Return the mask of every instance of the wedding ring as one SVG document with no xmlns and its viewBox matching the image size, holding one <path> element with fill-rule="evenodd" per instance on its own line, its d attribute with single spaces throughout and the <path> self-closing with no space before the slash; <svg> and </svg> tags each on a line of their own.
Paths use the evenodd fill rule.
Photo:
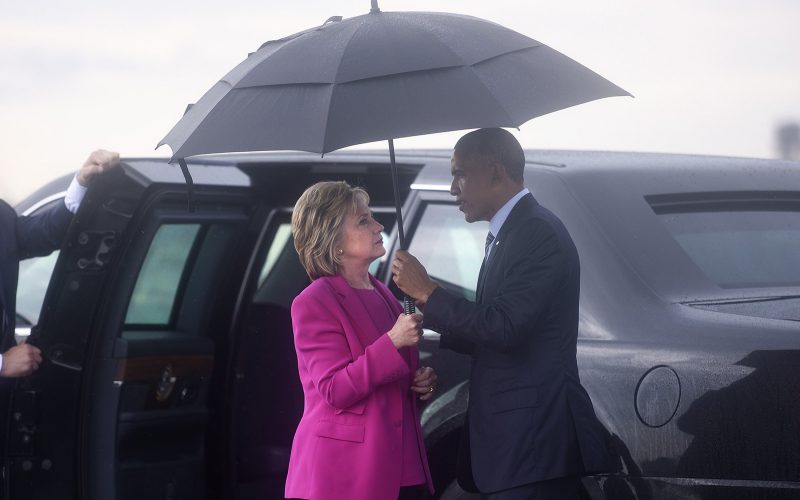
<svg viewBox="0 0 800 500">
<path fill-rule="evenodd" d="M 428 392 L 431 393 L 434 391 L 434 387 L 433 386 L 429 386 L 429 388 Z"/>
</svg>

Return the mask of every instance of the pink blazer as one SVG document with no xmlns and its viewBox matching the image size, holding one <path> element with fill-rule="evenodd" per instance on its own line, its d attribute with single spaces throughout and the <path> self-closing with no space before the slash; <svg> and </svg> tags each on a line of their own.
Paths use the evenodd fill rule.
<svg viewBox="0 0 800 500">
<path fill-rule="evenodd" d="M 386 334 L 374 341 L 370 340 L 386 332 L 376 332 L 368 311 L 342 276 L 316 278 L 292 303 L 292 318 L 299 373 L 305 396 L 303 416 L 295 433 L 285 490 L 286 497 L 319 500 L 396 500 L 400 488 L 402 429 L 402 400 L 389 387 L 418 367 L 418 351 L 413 348 L 411 369 Z M 402 310 L 396 299 L 384 285 L 371 277 L 372 282 L 399 316 Z M 423 464 L 431 494 L 433 489 L 426 457 L 422 452 Z M 421 450 L 425 450 L 418 418 L 414 424 Z"/>
</svg>

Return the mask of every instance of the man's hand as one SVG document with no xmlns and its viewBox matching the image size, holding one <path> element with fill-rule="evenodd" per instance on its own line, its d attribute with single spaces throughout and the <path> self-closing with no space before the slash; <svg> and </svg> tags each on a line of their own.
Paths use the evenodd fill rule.
<svg viewBox="0 0 800 500">
<path fill-rule="evenodd" d="M 85 187 L 88 187 L 93 177 L 118 166 L 119 164 L 119 153 L 100 149 L 93 152 L 88 158 L 80 169 L 77 175 L 78 183 Z"/>
<path fill-rule="evenodd" d="M 3 354 L 2 368 L 0 368 L 0 377 L 7 377 L 11 378 L 18 377 L 23 377 L 29 375 L 38 368 L 42 361 L 41 351 L 36 347 L 23 342 L 20 344 L 11 348 Z"/>
<path fill-rule="evenodd" d="M 430 294 L 435 290 L 438 285 L 430 279 L 425 269 L 413 255 L 404 250 L 400 250 L 396 253 L 392 267 L 393 279 L 397 286 L 407 295 L 423 303 L 427 303 Z"/>
</svg>

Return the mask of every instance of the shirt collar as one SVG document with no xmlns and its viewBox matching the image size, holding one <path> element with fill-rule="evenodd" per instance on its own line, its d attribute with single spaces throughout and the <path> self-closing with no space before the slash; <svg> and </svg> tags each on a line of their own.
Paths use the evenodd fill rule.
<svg viewBox="0 0 800 500">
<path fill-rule="evenodd" d="M 522 190 L 506 202 L 495 214 L 490 221 L 490 232 L 496 237 L 514 207 L 521 198 L 530 193 L 530 192 L 527 188 L 523 188 Z"/>
</svg>

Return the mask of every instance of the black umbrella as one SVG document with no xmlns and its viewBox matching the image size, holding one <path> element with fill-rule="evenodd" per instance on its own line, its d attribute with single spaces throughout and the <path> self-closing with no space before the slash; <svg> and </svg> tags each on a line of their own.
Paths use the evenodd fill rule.
<svg viewBox="0 0 800 500">
<path fill-rule="evenodd" d="M 405 12 L 381 12 L 374 0 L 369 14 L 347 19 L 331 18 L 321 26 L 266 43 L 226 75 L 192 106 L 159 144 L 172 147 L 172 162 L 179 161 L 192 189 L 184 158 L 207 153 L 279 150 L 300 150 L 323 154 L 346 146 L 387 139 L 396 201 L 398 235 L 402 249 L 406 248 L 395 166 L 393 138 L 481 127 L 516 127 L 537 116 L 605 97 L 630 94 L 573 60 L 539 42 L 497 24 L 469 16 L 441 13 Z"/>
</svg>

